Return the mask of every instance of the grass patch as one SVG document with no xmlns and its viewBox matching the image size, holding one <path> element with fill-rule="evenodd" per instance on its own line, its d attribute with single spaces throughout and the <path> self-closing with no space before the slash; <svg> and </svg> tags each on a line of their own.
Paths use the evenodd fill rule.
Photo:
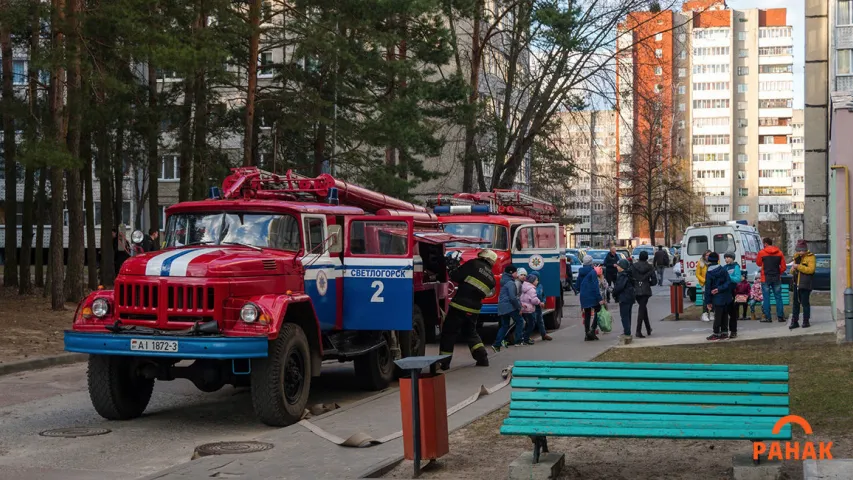
<svg viewBox="0 0 853 480">
<path fill-rule="evenodd" d="M 612 349 L 598 357 L 597 361 L 681 363 L 725 364 L 789 364 L 791 412 L 807 419 L 816 430 L 823 434 L 848 434 L 853 428 L 853 417 L 850 410 L 850 396 L 853 391 L 853 347 L 834 343 L 814 344 L 778 343 L 767 345 L 744 343 L 724 343 L 700 345 L 627 349 Z"/>
</svg>

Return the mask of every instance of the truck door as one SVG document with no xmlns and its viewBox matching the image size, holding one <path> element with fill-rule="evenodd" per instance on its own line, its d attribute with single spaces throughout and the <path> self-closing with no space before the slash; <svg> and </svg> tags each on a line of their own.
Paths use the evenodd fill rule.
<svg viewBox="0 0 853 480">
<path fill-rule="evenodd" d="M 414 241 L 412 219 L 391 216 L 348 217 L 346 225 L 346 244 L 343 265 L 343 328 L 347 330 L 412 330 L 412 322 L 414 288 L 413 283 L 413 259 Z"/>
<path fill-rule="evenodd" d="M 529 272 L 536 271 L 540 276 L 540 280 L 544 288 L 545 295 L 551 297 L 561 297 L 560 271 L 559 224 L 552 223 L 550 224 L 527 224 L 518 226 L 514 233 L 512 247 L 512 259 L 513 265 L 519 268 L 523 267 Z"/>
<path fill-rule="evenodd" d="M 304 254 L 301 261 L 305 271 L 304 283 L 306 292 L 310 297 L 322 329 L 327 330 L 335 327 L 336 323 L 337 310 L 338 284 L 336 280 L 340 275 L 341 261 L 328 253 L 329 234 L 325 215 L 302 215 L 302 230 L 304 241 Z"/>
</svg>

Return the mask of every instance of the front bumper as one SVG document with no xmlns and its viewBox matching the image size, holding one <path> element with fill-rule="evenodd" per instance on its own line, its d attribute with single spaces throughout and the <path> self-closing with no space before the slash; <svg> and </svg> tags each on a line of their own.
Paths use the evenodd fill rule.
<svg viewBox="0 0 853 480">
<path fill-rule="evenodd" d="M 118 355 L 175 358 L 186 359 L 222 359 L 263 358 L 268 356 L 268 337 L 175 336 L 93 333 L 84 333 L 72 331 L 65 331 L 64 338 L 65 350 L 71 352 L 104 355 Z M 135 338 L 172 341 L 178 341 L 178 352 L 164 352 L 132 351 L 130 347 L 131 340 Z"/>
</svg>

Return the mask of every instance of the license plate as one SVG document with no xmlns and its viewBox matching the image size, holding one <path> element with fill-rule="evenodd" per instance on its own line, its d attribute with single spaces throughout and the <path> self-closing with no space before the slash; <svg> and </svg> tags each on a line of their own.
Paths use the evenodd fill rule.
<svg viewBox="0 0 853 480">
<path fill-rule="evenodd" d="M 131 351 L 167 352 L 172 352 L 170 353 L 178 352 L 179 345 L 178 341 L 157 340 L 151 339 L 131 339 L 130 346 Z"/>
</svg>

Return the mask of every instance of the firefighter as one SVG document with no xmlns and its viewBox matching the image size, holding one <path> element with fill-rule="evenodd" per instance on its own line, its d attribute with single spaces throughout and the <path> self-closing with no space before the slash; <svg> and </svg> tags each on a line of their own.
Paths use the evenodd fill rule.
<svg viewBox="0 0 853 480">
<path fill-rule="evenodd" d="M 458 289 L 450 304 L 442 329 L 440 341 L 440 355 L 452 355 L 457 337 L 461 333 L 468 345 L 477 366 L 489 366 L 487 351 L 477 331 L 477 322 L 483 299 L 493 294 L 496 284 L 492 269 L 497 260 L 497 254 L 492 249 L 483 249 L 478 253 L 477 257 L 463 264 L 451 273 L 451 279 L 457 284 Z M 441 369 L 449 370 L 452 357 L 441 363 Z"/>
</svg>

